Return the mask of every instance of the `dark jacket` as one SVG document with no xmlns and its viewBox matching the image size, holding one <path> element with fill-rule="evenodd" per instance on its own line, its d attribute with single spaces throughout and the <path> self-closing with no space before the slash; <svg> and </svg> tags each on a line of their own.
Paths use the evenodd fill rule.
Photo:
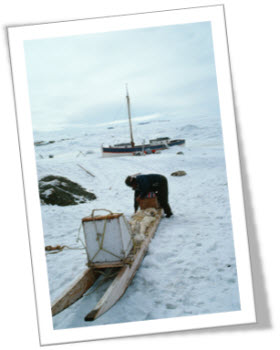
<svg viewBox="0 0 280 350">
<path fill-rule="evenodd" d="M 158 190 L 161 184 L 165 179 L 165 177 L 161 175 L 157 174 L 150 174 L 146 175 L 140 175 L 136 176 L 136 191 L 141 198 L 143 198 L 150 192 L 154 192 Z"/>
<path fill-rule="evenodd" d="M 134 205 L 135 211 L 138 209 L 139 205 L 137 201 L 138 196 L 139 197 L 143 199 L 150 192 L 156 192 L 160 191 L 163 187 L 167 189 L 167 181 L 165 177 L 161 175 L 157 174 L 150 174 L 146 175 L 140 175 L 136 176 L 136 183 L 135 192 Z"/>
</svg>

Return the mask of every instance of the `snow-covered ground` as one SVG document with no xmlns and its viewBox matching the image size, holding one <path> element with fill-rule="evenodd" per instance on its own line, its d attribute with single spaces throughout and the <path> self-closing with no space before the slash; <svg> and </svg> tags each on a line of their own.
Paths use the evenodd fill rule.
<svg viewBox="0 0 280 350">
<path fill-rule="evenodd" d="M 195 117 L 162 117 L 157 115 L 141 120 L 133 120 L 135 142 L 140 143 L 156 137 L 186 138 L 186 145 L 173 147 L 158 154 L 131 157 L 101 158 L 101 143 L 111 144 L 129 141 L 128 122 L 71 128 L 55 132 L 43 132 L 34 134 L 35 141 L 56 141 L 36 148 L 38 178 L 48 175 L 57 175 L 64 176 L 79 184 L 96 195 L 97 199 L 87 203 L 65 207 L 41 205 L 42 213 L 45 245 L 65 245 L 75 248 L 82 248 L 81 242 L 77 241 L 78 234 L 83 239 L 83 232 L 79 230 L 82 218 L 90 214 L 92 209 L 105 208 L 115 212 L 123 212 L 128 219 L 133 213 L 133 191 L 124 184 L 125 176 L 136 173 L 157 173 L 167 176 L 169 183 L 169 199 L 174 216 L 169 219 L 163 218 L 141 266 L 125 294 L 109 311 L 93 322 L 85 322 L 84 317 L 95 305 L 106 288 L 105 284 L 53 318 L 54 329 L 111 324 L 124 322 L 137 321 L 240 310 L 240 306 L 228 191 L 220 118 L 207 116 Z M 47 261 L 50 293 L 52 301 L 62 293 L 85 268 L 87 254 L 82 249 L 66 249 L 56 254 L 47 254 Z M 173 177 L 171 173 L 178 170 L 186 170 L 187 176 Z M 91 172 L 95 177 L 89 176 L 78 164 Z M 177 154 L 180 150 L 184 154 Z"/>
</svg>

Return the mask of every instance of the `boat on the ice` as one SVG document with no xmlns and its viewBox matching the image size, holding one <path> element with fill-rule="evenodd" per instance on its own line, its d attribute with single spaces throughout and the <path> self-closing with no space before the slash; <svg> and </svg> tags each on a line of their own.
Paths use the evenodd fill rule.
<svg viewBox="0 0 280 350">
<path fill-rule="evenodd" d="M 169 146 L 182 145 L 186 144 L 184 139 L 178 139 L 172 140 L 168 137 L 161 137 L 159 138 L 153 139 L 149 141 L 151 146 L 156 145 L 161 145 L 161 144 L 166 146 L 166 148 L 171 147 Z"/>
<path fill-rule="evenodd" d="M 98 283 L 100 277 L 102 278 L 111 277 L 112 281 L 107 289 L 99 301 L 95 306 L 89 306 L 89 311 L 85 317 L 85 321 L 93 321 L 112 307 L 123 295 L 131 282 L 139 267 L 148 249 L 149 244 L 155 233 L 160 221 L 162 214 L 162 209 L 149 208 L 141 211 L 134 214 L 134 222 L 131 222 L 129 226 L 132 233 L 144 237 L 139 241 L 134 241 L 132 246 L 127 234 L 121 234 L 122 238 L 120 242 L 124 245 L 119 246 L 119 252 L 117 251 L 116 244 L 112 244 L 112 235 L 116 234 L 117 228 L 123 232 L 127 224 L 121 214 L 115 214 L 111 213 L 105 216 L 90 216 L 83 219 L 87 247 L 88 263 L 88 267 L 60 297 L 53 302 L 52 307 L 52 315 L 54 316 L 69 307 L 84 296 L 86 297 L 86 292 L 93 286 Z M 96 236 L 92 234 L 91 230 L 95 230 Z M 102 257 L 103 261 L 95 261 Z M 96 252 L 94 249 L 94 245 L 98 248 Z M 106 244 L 106 235 L 108 235 L 108 239 Z M 111 246 L 105 246 L 110 242 Z M 107 229 L 111 224 L 112 228 Z M 106 229 L 110 231 L 105 233 Z M 146 214 L 150 217 L 150 221 Z M 126 255 L 125 250 L 128 252 Z"/>
<path fill-rule="evenodd" d="M 132 124 L 131 119 L 130 98 L 128 92 L 128 88 L 126 91 L 126 96 L 128 112 L 128 116 L 130 132 L 130 137 L 131 141 L 128 143 L 124 143 L 116 144 L 112 146 L 106 146 L 106 147 L 102 145 L 102 156 L 104 157 L 125 156 L 129 155 L 150 154 L 154 153 L 157 151 L 168 149 L 170 146 L 184 145 L 186 140 L 182 139 L 171 140 L 169 137 L 163 137 L 150 140 L 149 143 L 144 143 L 140 145 L 135 145 L 133 137 Z"/>
</svg>

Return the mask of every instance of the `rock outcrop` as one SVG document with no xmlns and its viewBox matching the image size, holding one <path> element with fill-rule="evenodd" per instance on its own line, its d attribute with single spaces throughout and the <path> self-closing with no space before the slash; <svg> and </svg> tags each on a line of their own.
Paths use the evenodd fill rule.
<svg viewBox="0 0 280 350">
<path fill-rule="evenodd" d="M 78 184 L 66 178 L 61 176 L 50 175 L 43 178 L 39 180 L 39 190 L 40 194 L 41 204 L 57 205 L 62 206 L 75 205 L 96 199 L 96 196 L 92 193 L 87 191 L 82 187 Z"/>
<path fill-rule="evenodd" d="M 188 174 L 184 171 L 182 170 L 178 170 L 180 171 L 176 171 L 172 173 L 171 172 L 171 176 L 184 176 Z"/>
</svg>

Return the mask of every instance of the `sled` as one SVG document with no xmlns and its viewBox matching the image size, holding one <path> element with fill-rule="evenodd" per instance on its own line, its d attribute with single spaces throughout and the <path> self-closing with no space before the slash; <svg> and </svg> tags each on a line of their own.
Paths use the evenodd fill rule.
<svg viewBox="0 0 280 350">
<path fill-rule="evenodd" d="M 152 240 L 159 224 L 162 214 L 162 209 L 157 209 L 156 212 L 155 219 L 146 230 L 144 240 L 132 248 L 128 256 L 123 261 L 104 262 L 88 264 L 90 265 L 65 292 L 57 299 L 52 303 L 52 317 L 69 307 L 82 297 L 94 284 L 101 274 L 103 274 L 110 269 L 114 270 L 115 276 L 111 283 L 97 304 L 85 317 L 85 321 L 93 321 L 111 308 L 124 294 L 139 268 L 148 249 L 150 241 Z"/>
</svg>

